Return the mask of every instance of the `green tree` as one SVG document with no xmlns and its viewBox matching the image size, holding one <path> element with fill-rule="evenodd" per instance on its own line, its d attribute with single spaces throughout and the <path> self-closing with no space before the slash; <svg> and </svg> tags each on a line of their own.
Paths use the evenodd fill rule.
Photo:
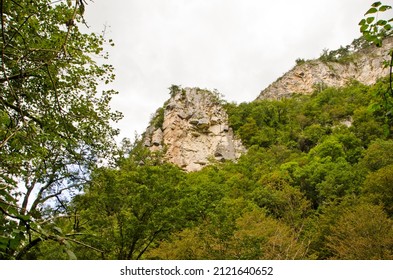
<svg viewBox="0 0 393 280">
<path fill-rule="evenodd" d="M 178 168 L 169 164 L 163 164 L 157 165 L 146 162 L 142 165 L 131 158 L 123 163 L 119 169 L 101 168 L 92 173 L 92 181 L 86 188 L 86 193 L 78 197 L 75 201 L 80 217 L 88 234 L 84 241 L 103 251 L 103 257 L 109 259 L 141 259 L 150 246 L 159 240 L 163 240 L 173 231 L 180 228 L 185 223 L 184 214 L 179 206 L 182 195 L 181 183 L 185 174 Z M 101 258 L 100 254 L 93 254 L 93 252 L 83 252 L 78 249 L 75 253 L 81 258 L 90 258 L 94 259 Z"/>
<path fill-rule="evenodd" d="M 393 141 L 391 140 L 386 141 L 379 139 L 370 144 L 368 148 L 364 153 L 364 157 L 360 160 L 359 164 L 361 167 L 366 169 L 366 172 L 373 172 L 378 170 L 388 165 L 393 164 Z"/>
<path fill-rule="evenodd" d="M 265 209 L 267 213 L 291 226 L 294 229 L 300 229 L 303 225 L 304 219 L 311 213 L 311 203 L 307 200 L 302 192 L 297 188 L 293 187 L 281 176 L 280 172 L 272 172 L 262 177 L 258 184 L 259 186 L 248 196 L 260 207 Z"/>
<path fill-rule="evenodd" d="M 294 165 L 290 173 L 291 179 L 295 185 L 299 186 L 300 188 L 312 202 L 314 207 L 317 208 L 324 203 L 328 203 L 329 201 L 341 198 L 352 193 L 357 193 L 358 189 L 358 182 L 360 179 L 357 173 L 355 173 L 350 163 L 345 160 L 345 153 L 343 145 L 334 137 L 329 137 L 323 142 L 311 150 L 308 155 L 308 161 L 304 166 Z"/>
<path fill-rule="evenodd" d="M 233 235 L 232 244 L 233 251 L 232 254 L 238 259 L 275 259 L 279 260 L 290 259 L 307 259 L 308 244 L 307 240 L 302 240 L 299 233 L 280 221 L 266 215 L 263 209 L 256 209 L 246 213 L 236 221 L 237 228 Z"/>
<path fill-rule="evenodd" d="M 50 226 L 53 230 L 53 223 L 46 222 L 58 214 L 67 215 L 66 200 L 73 192 L 78 191 L 89 178 L 89 171 L 95 166 L 99 159 L 110 159 L 116 147 L 112 138 L 119 132 L 111 127 L 110 122 L 118 120 L 122 115 L 110 110 L 109 104 L 114 91 L 98 92 L 98 83 L 110 83 L 114 78 L 111 65 L 97 63 L 93 58 L 108 56 L 103 51 L 104 38 L 96 34 L 85 34 L 80 31 L 80 26 L 85 23 L 83 18 L 86 2 L 77 0 L 73 1 L 26 0 L 14 1 L 1 0 L 0 5 L 1 20 L 0 43 L 1 58 L 0 81 L 0 208 L 3 222 L 1 226 L 0 251 L 1 258 L 22 258 L 33 247 L 45 240 L 62 240 L 63 233 L 55 233 L 44 228 Z M 53 207 L 47 208 L 49 202 Z"/>
<path fill-rule="evenodd" d="M 253 259 L 303 259 L 307 258 L 307 249 L 308 245 L 307 241 L 300 240 L 299 234 L 294 231 L 287 225 L 271 217 L 267 216 L 264 209 L 249 209 L 231 222 L 231 230 L 229 233 L 226 228 L 219 227 L 214 221 L 206 221 L 198 227 L 190 228 L 174 235 L 171 240 L 161 243 L 159 247 L 150 252 L 151 258 L 166 259 L 236 259 L 240 260 Z M 220 234 L 225 234 L 225 239 L 220 238 Z"/>
<path fill-rule="evenodd" d="M 239 129 L 239 134 L 241 137 L 241 138 L 246 145 L 250 145 L 253 144 L 253 136 L 254 138 L 258 131 L 258 127 L 256 122 L 253 117 L 248 117 L 245 121 L 245 122 Z"/>
<path fill-rule="evenodd" d="M 365 204 L 358 204 L 344 210 L 339 217 L 337 223 L 333 226 L 331 231 L 327 238 L 328 242 L 328 246 L 333 252 L 333 258 L 338 259 L 393 259 L 393 222 L 387 216 L 380 206 Z"/>
<path fill-rule="evenodd" d="M 392 217 L 393 215 L 393 187 L 392 189 L 393 181 L 393 164 L 384 167 L 375 172 L 369 174 L 364 182 L 362 190 L 364 195 L 372 202 L 375 204 L 383 206 L 385 211 Z"/>
</svg>

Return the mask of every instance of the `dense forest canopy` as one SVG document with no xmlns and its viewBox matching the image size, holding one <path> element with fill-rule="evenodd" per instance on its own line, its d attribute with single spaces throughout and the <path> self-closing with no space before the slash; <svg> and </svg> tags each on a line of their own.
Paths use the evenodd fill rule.
<svg viewBox="0 0 393 280">
<path fill-rule="evenodd" d="M 389 89 L 388 81 L 382 80 L 375 85 L 367 86 L 354 82 L 343 88 L 328 88 L 308 96 L 300 95 L 277 101 L 266 100 L 248 103 L 225 105 L 230 116 L 231 125 L 249 149 L 237 162 L 216 163 L 197 172 L 186 173 L 176 166 L 166 163 L 159 153 L 151 153 L 138 141 L 130 148 L 131 152 L 120 158 L 115 168 L 103 167 L 94 170 L 88 183 L 84 185 L 85 193 L 77 195 L 66 207 L 68 215 L 58 219 L 57 225 L 62 232 L 76 235 L 80 244 L 74 242 L 69 248 L 77 258 L 88 259 L 350 259 L 389 259 L 393 257 L 392 183 L 393 177 L 393 158 L 392 119 L 378 103 L 383 101 L 380 94 Z M 57 240 L 37 245 L 24 258 L 69 258 Z"/>
<path fill-rule="evenodd" d="M 392 98 L 387 94 L 392 86 L 388 77 L 369 87 L 353 80 L 342 88 L 316 88 L 312 95 L 297 94 L 281 100 L 261 100 L 243 104 L 225 103 L 231 127 L 249 150 L 237 161 L 216 162 L 197 172 L 187 173 L 166 161 L 161 153 L 148 151 L 140 141 L 123 141 L 121 148 L 115 145 L 113 138 L 118 132 L 109 124 L 122 116 L 110 110 L 109 104 L 113 91 L 98 93 L 98 83 L 110 83 L 114 79 L 112 66 L 96 63 L 94 56 L 107 57 L 103 51 L 104 37 L 94 34 L 83 34 L 78 29 L 84 22 L 85 1 L 1 1 L 0 141 L 0 259 L 393 259 L 393 131 Z M 375 3 L 376 8 L 386 7 Z"/>
</svg>

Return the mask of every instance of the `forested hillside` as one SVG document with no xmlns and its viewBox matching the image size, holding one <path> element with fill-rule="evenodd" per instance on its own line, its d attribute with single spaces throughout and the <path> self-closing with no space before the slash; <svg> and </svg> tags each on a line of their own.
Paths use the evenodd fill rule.
<svg viewBox="0 0 393 280">
<path fill-rule="evenodd" d="M 68 216 L 61 218 L 61 232 L 75 234 L 85 246 L 73 244 L 71 250 L 81 259 L 342 259 L 393 259 L 393 194 L 391 186 L 393 181 L 393 159 L 392 118 L 385 110 L 382 95 L 389 87 L 385 80 L 373 86 L 367 86 L 354 82 L 343 88 L 328 88 L 322 91 L 316 91 L 310 96 L 298 95 L 278 101 L 263 100 L 257 102 L 226 105 L 231 125 L 249 149 L 237 162 L 216 163 L 197 172 L 187 173 L 170 164 L 164 163 L 160 155 L 148 152 L 140 143 L 133 146 L 130 154 L 123 155 L 115 168 L 98 168 L 93 172 L 91 182 L 85 186 L 85 194 L 76 196 L 67 210 Z M 59 242 L 49 242 L 35 247 L 24 258 L 67 258 Z"/>
<path fill-rule="evenodd" d="M 104 62 L 108 57 L 103 46 L 113 46 L 113 42 L 102 35 L 81 32 L 80 27 L 86 25 L 84 17 L 86 1 L 21 0 L 17 1 L 0 1 L 1 27 L 0 38 L 1 64 L 0 77 L 0 259 L 284 259 L 393 259 L 393 100 L 392 79 L 388 77 L 368 86 L 352 80 L 343 87 L 316 86 L 312 93 L 297 92 L 279 100 L 260 99 L 250 103 L 226 103 L 216 91 L 214 102 L 195 104 L 197 99 L 203 99 L 210 94 L 203 90 L 179 90 L 179 98 L 170 107 L 193 109 L 192 115 L 177 111 L 175 120 L 199 129 L 193 136 L 213 134 L 242 142 L 239 155 L 224 157 L 220 145 L 214 146 L 212 158 L 203 157 L 203 164 L 188 172 L 169 162 L 166 153 L 168 142 L 151 139 L 150 150 L 142 138 L 132 141 L 125 139 L 120 146 L 114 141 L 119 131 L 112 126 L 123 116 L 109 107 L 114 90 L 99 91 L 101 85 L 114 81 L 114 68 Z M 390 21 L 378 20 L 373 16 L 359 22 L 365 39 L 381 46 L 384 37 L 391 29 Z M 160 109 L 151 122 L 156 131 L 176 129 L 164 115 L 168 106 Z M 377 1 L 366 14 L 371 15 L 391 9 Z M 212 104 L 208 116 L 202 115 L 194 119 L 200 109 L 206 109 L 205 104 Z M 192 93 L 195 98 L 181 96 Z"/>
</svg>

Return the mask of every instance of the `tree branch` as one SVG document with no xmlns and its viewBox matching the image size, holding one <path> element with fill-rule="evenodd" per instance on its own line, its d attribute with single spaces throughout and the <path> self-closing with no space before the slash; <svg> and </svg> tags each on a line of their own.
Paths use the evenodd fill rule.
<svg viewBox="0 0 393 280">
<path fill-rule="evenodd" d="M 41 204 L 52 198 L 56 197 L 62 193 L 63 191 L 68 190 L 74 188 L 81 184 L 74 184 L 67 187 L 61 189 L 55 193 L 47 196 L 45 198 L 39 199 L 37 198 L 34 202 L 31 208 L 31 209 L 35 209 L 38 205 L 38 204 L 42 203 Z M 43 189 L 42 193 L 40 189 L 41 196 L 42 194 L 44 190 Z"/>
<path fill-rule="evenodd" d="M 29 118 L 39 125 L 42 130 L 44 127 L 44 126 L 41 120 L 40 120 L 36 117 L 32 115 L 28 112 L 24 110 L 21 109 L 21 108 L 14 105 L 8 102 L 2 98 L 0 97 L 1 98 L 1 102 L 6 106 L 21 114 L 23 116 L 25 116 Z"/>
<path fill-rule="evenodd" d="M 55 196 L 58 202 L 61 206 L 66 212 L 67 214 L 68 210 L 67 208 L 62 201 L 60 199 L 58 195 Z"/>
<path fill-rule="evenodd" d="M 31 242 L 29 242 L 26 246 L 21 249 L 15 257 L 16 260 L 20 260 L 30 249 L 37 245 L 42 241 L 48 239 L 47 237 L 43 237 L 41 236 L 35 239 Z"/>
<path fill-rule="evenodd" d="M 42 203 L 41 200 L 43 192 L 46 190 L 54 183 L 58 180 L 61 180 L 59 179 L 55 179 L 53 174 L 52 173 L 47 183 L 42 187 L 40 189 L 38 193 L 36 198 L 30 208 L 30 212 L 31 211 L 34 209 L 36 209 L 39 203 Z"/>
<path fill-rule="evenodd" d="M 5 146 L 8 141 L 22 128 L 20 127 L 19 127 L 9 135 L 1 142 L 0 143 L 0 149 L 4 146 Z"/>
<path fill-rule="evenodd" d="M 138 255 L 136 259 L 139 260 L 140 258 L 145 252 L 151 244 L 155 239 L 158 234 L 162 231 L 162 227 L 161 229 L 157 230 L 153 235 L 151 239 L 147 245 L 145 247 Z"/>
<path fill-rule="evenodd" d="M 3 46 L 2 51 L 4 55 L 4 46 L 6 45 L 5 32 L 4 33 L 5 28 L 3 11 L 3 0 L 0 0 L 0 8 L 1 24 L 2 32 L 1 37 L 2 35 Z"/>
<path fill-rule="evenodd" d="M 51 82 L 53 87 L 55 96 L 56 102 L 59 112 L 63 112 L 62 108 L 61 108 L 58 96 L 57 87 L 55 83 L 51 73 L 48 65 L 46 65 L 46 69 Z M 63 113 L 59 115 L 64 119 Z M 68 133 L 68 130 L 67 131 Z"/>
<path fill-rule="evenodd" d="M 87 244 L 77 240 L 74 239 L 64 238 L 68 241 L 70 241 L 83 246 L 96 251 L 102 253 L 103 253 L 105 252 L 101 250 L 91 246 Z"/>
<path fill-rule="evenodd" d="M 21 220 L 21 218 L 8 213 L 6 210 L 4 210 L 0 205 L 0 212 L 1 212 L 5 215 L 12 218 L 16 219 Z"/>
<path fill-rule="evenodd" d="M 25 73 L 19 73 L 21 74 L 14 75 L 9 77 L 3 78 L 0 79 L 0 83 L 3 83 L 8 82 L 12 80 L 16 80 L 25 78 L 35 76 L 36 78 L 36 76 L 31 74 Z"/>
<path fill-rule="evenodd" d="M 61 50 L 63 50 L 65 55 L 67 56 L 67 43 L 69 39 L 71 32 L 72 27 L 73 29 L 73 24 L 69 24 L 67 27 L 67 32 L 63 45 L 61 46 Z M 72 22 L 75 20 L 77 13 L 78 6 L 80 1 L 76 0 L 75 3 L 74 11 L 73 12 L 72 19 L 69 20 Z"/>
<path fill-rule="evenodd" d="M 390 53 L 391 58 L 390 65 L 390 76 L 389 74 L 390 80 L 390 88 L 391 96 L 393 97 L 393 71 L 392 73 L 393 69 L 393 50 L 391 50 Z"/>
</svg>

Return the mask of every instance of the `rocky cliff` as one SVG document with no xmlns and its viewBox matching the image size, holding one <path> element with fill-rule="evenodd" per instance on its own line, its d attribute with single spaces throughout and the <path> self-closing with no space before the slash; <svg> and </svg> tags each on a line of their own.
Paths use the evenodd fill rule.
<svg viewBox="0 0 393 280">
<path fill-rule="evenodd" d="M 144 145 L 152 151 L 159 151 L 163 153 L 166 160 L 177 165 L 186 171 L 197 171 L 215 161 L 236 160 L 246 151 L 240 140 L 236 138 L 228 123 L 228 116 L 217 93 L 197 88 L 182 88 L 172 85 L 170 98 L 154 115 L 142 139 Z M 379 48 L 365 44 L 360 39 L 345 48 L 330 52 L 326 50 L 319 59 L 309 60 L 298 60 L 296 66 L 260 93 L 257 99 L 279 99 L 291 96 L 293 93 L 310 94 L 316 90 L 329 86 L 340 87 L 352 80 L 357 80 L 365 84 L 373 84 L 380 78 L 388 75 L 389 69 L 382 66 L 384 61 L 389 60 L 389 52 L 393 47 L 393 38 L 391 37 L 383 41 L 383 47 Z"/>
<path fill-rule="evenodd" d="M 312 93 L 315 89 L 332 86 L 337 87 L 343 86 L 353 79 L 368 85 L 375 83 L 380 78 L 388 75 L 390 69 L 382 67 L 384 61 L 390 59 L 389 52 L 393 47 L 393 38 L 389 37 L 383 42 L 383 46 L 379 48 L 374 46 L 363 47 L 358 50 L 353 50 L 355 46 L 348 46 L 339 50 L 331 52 L 327 52 L 318 59 L 305 61 L 303 60 L 297 60 L 298 64 L 291 70 L 285 74 L 260 93 L 257 99 L 278 99 L 288 97 L 294 93 L 308 94 Z"/>
<path fill-rule="evenodd" d="M 171 94 L 171 98 L 165 103 L 164 107 L 159 109 L 154 116 L 143 137 L 144 145 L 152 151 L 162 151 L 166 159 L 187 171 L 197 171 L 214 161 L 236 160 L 245 150 L 240 140 L 235 137 L 232 130 L 228 124 L 228 116 L 221 103 L 218 95 L 209 91 L 196 88 L 184 88 L 172 87 Z"/>
</svg>

